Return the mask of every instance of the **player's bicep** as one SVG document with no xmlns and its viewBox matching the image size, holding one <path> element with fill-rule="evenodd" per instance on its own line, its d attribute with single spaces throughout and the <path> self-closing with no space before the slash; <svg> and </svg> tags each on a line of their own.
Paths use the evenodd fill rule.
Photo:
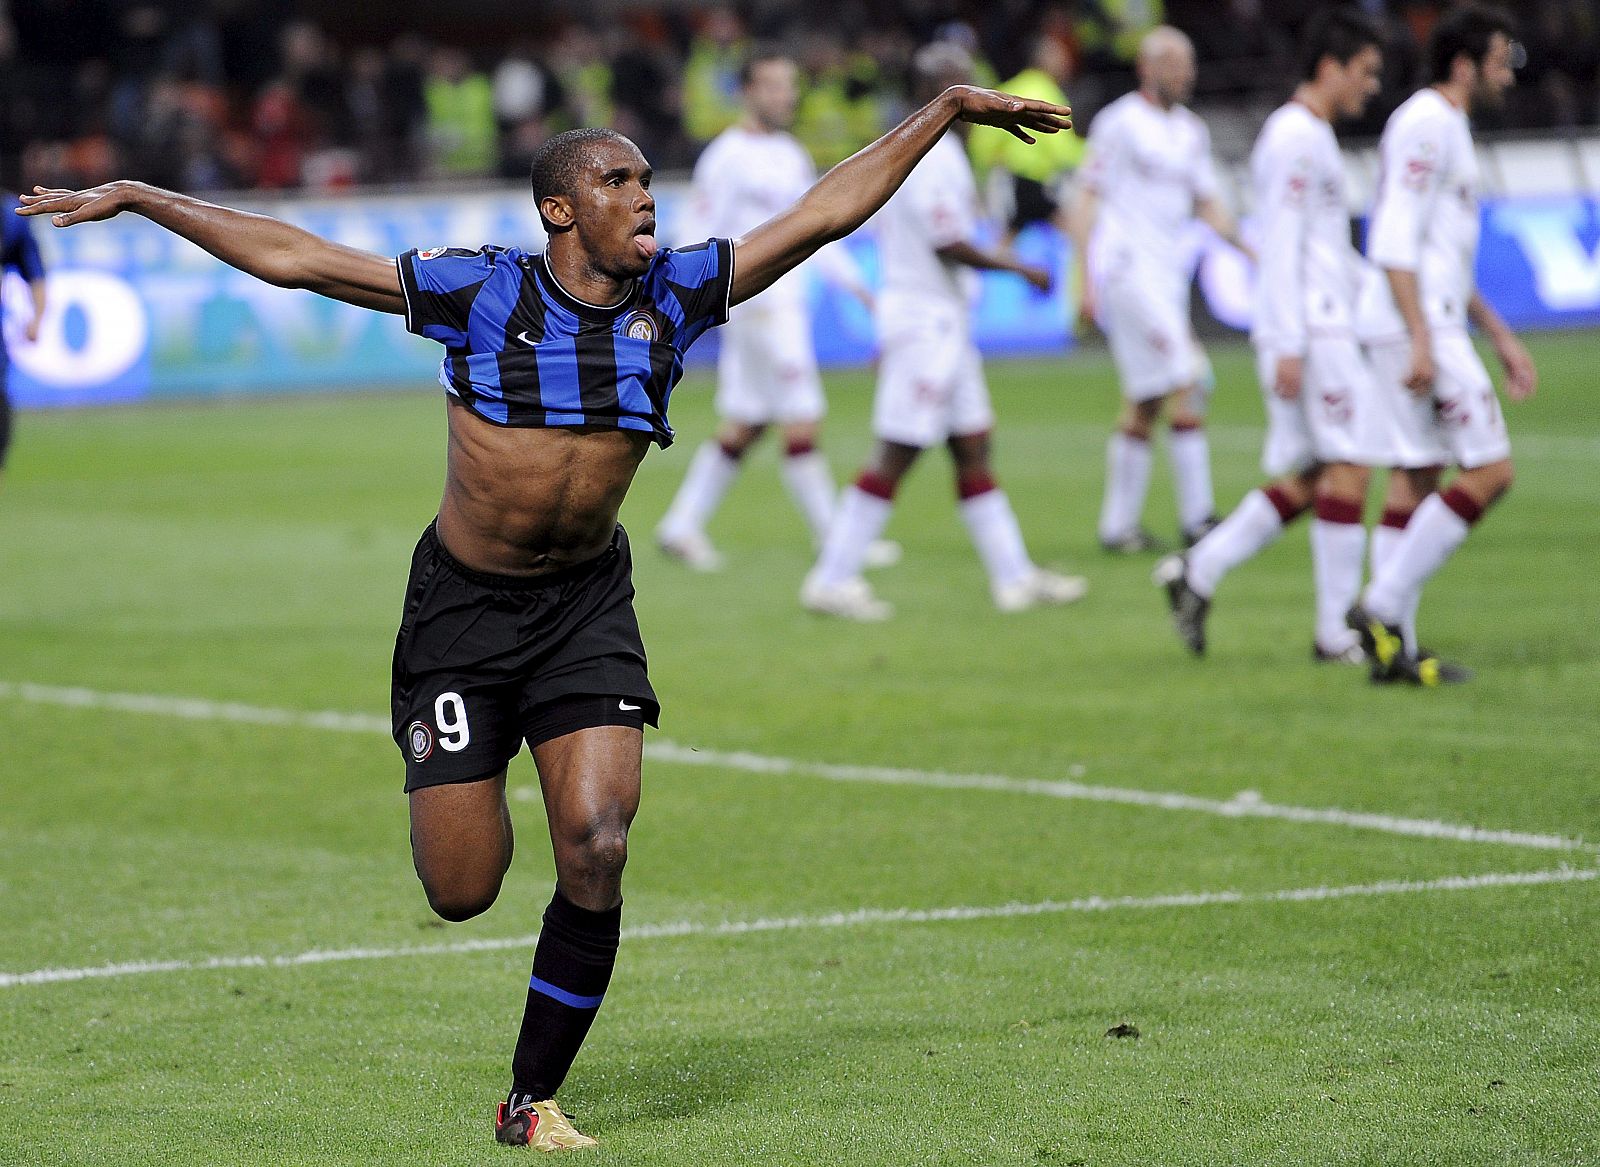
<svg viewBox="0 0 1600 1167">
<path fill-rule="evenodd" d="M 319 294 L 364 308 L 401 315 L 406 313 L 405 294 L 396 261 L 377 254 L 338 244 L 328 244 L 303 286 Z"/>
<path fill-rule="evenodd" d="M 827 239 L 815 215 L 802 204 L 796 204 L 742 235 L 733 244 L 736 259 L 731 287 L 731 304 L 737 304 L 754 297 L 815 252 Z"/>
</svg>

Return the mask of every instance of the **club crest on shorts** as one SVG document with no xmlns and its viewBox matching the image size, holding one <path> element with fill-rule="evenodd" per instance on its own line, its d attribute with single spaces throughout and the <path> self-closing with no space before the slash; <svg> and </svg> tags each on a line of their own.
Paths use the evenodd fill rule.
<svg viewBox="0 0 1600 1167">
<path fill-rule="evenodd" d="M 431 729 L 425 722 L 417 721 L 411 724 L 408 730 L 409 743 L 412 755 L 415 761 L 420 762 L 425 761 L 431 755 L 434 745 L 434 737 Z"/>
<path fill-rule="evenodd" d="M 430 260 L 444 254 L 449 248 L 442 246 L 428 248 L 417 253 L 419 259 L 426 260 Z"/>
<path fill-rule="evenodd" d="M 625 319 L 623 326 L 623 334 L 632 339 L 653 342 L 659 338 L 656 322 L 649 312 L 641 309 L 634 312 Z"/>
</svg>

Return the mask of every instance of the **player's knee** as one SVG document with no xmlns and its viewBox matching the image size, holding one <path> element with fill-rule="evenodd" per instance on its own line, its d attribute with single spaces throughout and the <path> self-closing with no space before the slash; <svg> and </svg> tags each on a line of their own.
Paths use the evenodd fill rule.
<svg viewBox="0 0 1600 1167">
<path fill-rule="evenodd" d="M 588 884 L 609 884 L 620 880 L 627 860 L 627 827 L 620 822 L 610 819 L 592 821 L 565 849 L 566 864 L 577 878 Z"/>
<path fill-rule="evenodd" d="M 1510 459 L 1505 459 L 1497 462 L 1463 471 L 1457 480 L 1457 484 L 1485 505 L 1493 502 L 1510 489 L 1514 479 L 1514 470 Z"/>
<path fill-rule="evenodd" d="M 717 443 L 728 457 L 735 460 L 739 460 L 762 435 L 765 429 L 764 425 L 740 423 L 728 423 L 721 428 L 717 436 Z"/>
<path fill-rule="evenodd" d="M 799 456 L 810 453 L 817 446 L 821 427 L 815 423 L 793 423 L 785 427 L 783 433 L 786 455 L 791 456 Z"/>
<path fill-rule="evenodd" d="M 1517 473 L 1510 463 L 1510 457 L 1481 468 L 1485 471 L 1486 487 L 1490 488 L 1492 498 L 1498 498 L 1510 489 L 1510 483 L 1517 481 Z"/>
<path fill-rule="evenodd" d="M 485 912 L 496 900 L 500 885 L 500 879 L 488 880 L 433 880 L 425 873 L 419 872 L 430 908 L 438 917 L 451 922 L 462 922 Z"/>
</svg>

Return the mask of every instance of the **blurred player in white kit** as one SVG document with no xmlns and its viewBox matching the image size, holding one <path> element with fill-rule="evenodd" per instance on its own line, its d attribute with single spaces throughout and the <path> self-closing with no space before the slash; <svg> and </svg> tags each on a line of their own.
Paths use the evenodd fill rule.
<svg viewBox="0 0 1600 1167">
<path fill-rule="evenodd" d="M 1333 131 L 1334 120 L 1359 116 L 1380 88 L 1382 29 L 1356 8 L 1329 8 L 1312 21 L 1305 34 L 1303 79 L 1289 101 L 1268 117 L 1251 154 L 1251 173 L 1260 235 L 1253 333 L 1268 421 L 1262 467 L 1274 480 L 1246 495 L 1236 509 L 1185 553 L 1159 563 L 1153 578 L 1167 589 L 1179 635 L 1194 654 L 1204 654 L 1210 599 L 1224 575 L 1274 542 L 1288 523 L 1314 507 L 1311 542 L 1316 590 L 1314 660 L 1360 663 L 1367 659 L 1344 617 L 1360 591 L 1366 544 L 1362 515 L 1372 466 L 1387 464 L 1383 403 L 1355 330 L 1364 263 L 1352 244 L 1344 162 Z"/>
<path fill-rule="evenodd" d="M 1372 660 L 1372 678 L 1432 685 L 1466 678 L 1416 643 L 1415 618 L 1422 588 L 1459 547 L 1480 517 L 1509 489 L 1513 476 L 1509 439 L 1495 389 L 1466 329 L 1469 321 L 1485 334 L 1504 369 L 1508 395 L 1516 402 L 1533 395 L 1537 371 L 1524 347 L 1476 287 L 1475 263 L 1480 231 L 1479 174 L 1469 119 L 1473 108 L 1499 104 L 1515 79 L 1516 46 L 1511 19 L 1499 9 L 1471 5 L 1450 11 L 1434 28 L 1427 54 L 1432 81 L 1392 114 L 1380 139 L 1380 183 L 1368 234 L 1368 257 L 1385 278 L 1371 280 L 1362 323 L 1389 416 L 1396 450 L 1382 524 L 1374 531 L 1371 581 L 1348 617 Z M 1460 470 L 1446 490 L 1438 491 L 1441 472 L 1452 464 Z"/>
<path fill-rule="evenodd" d="M 946 443 L 952 457 L 961 512 L 990 580 L 991 598 L 1006 613 L 1077 600 L 1088 590 L 1084 579 L 1053 574 L 1032 564 L 1008 498 L 996 484 L 990 465 L 990 437 L 995 419 L 971 327 L 973 270 L 1012 271 L 1043 292 L 1053 284 L 1050 273 L 1006 254 L 977 247 L 978 191 L 959 131 L 941 137 L 875 219 L 884 281 L 876 304 L 881 356 L 872 425 L 878 442 L 872 462 L 845 493 L 816 563 L 803 584 L 800 603 L 815 612 L 864 621 L 887 620 L 893 607 L 876 597 L 861 575 L 867 551 L 886 526 L 899 483 L 925 448 Z M 971 80 L 973 62 L 963 49 L 946 42 L 921 48 L 913 60 L 913 100 Z"/>
<path fill-rule="evenodd" d="M 785 446 L 781 477 L 819 543 L 826 533 L 838 495 L 834 479 L 816 440 L 826 405 L 815 358 L 807 296 L 807 270 L 794 270 L 733 311 L 722 331 L 715 409 L 722 420 L 716 435 L 697 449 L 681 487 L 656 531 L 662 550 L 696 570 L 717 570 L 722 562 L 704 529 L 738 472 L 743 457 L 771 424 L 781 426 Z M 816 180 L 815 166 L 803 146 L 789 133 L 799 98 L 797 65 L 776 49 L 757 49 L 745 60 L 740 73 L 745 116 L 711 142 L 700 156 L 693 174 L 694 234 L 735 238 L 796 202 Z M 837 244 L 824 247 L 814 259 L 827 278 L 870 304 L 870 291 L 847 253 Z M 871 550 L 869 566 L 882 566 L 898 558 L 898 547 L 882 543 Z"/>
<path fill-rule="evenodd" d="M 1089 131 L 1087 156 L 1069 216 L 1069 228 L 1083 272 L 1081 314 L 1094 319 L 1106 333 L 1126 401 L 1107 450 L 1107 483 L 1098 530 L 1106 550 L 1134 554 L 1161 546 L 1140 524 L 1150 476 L 1152 430 L 1165 409 L 1170 423 L 1169 451 L 1177 487 L 1180 534 L 1190 544 L 1215 523 L 1208 445 L 1204 430 L 1205 393 L 1212 374 L 1189 318 L 1190 252 L 1182 240 L 1193 219 L 1200 219 L 1231 244 L 1244 249 L 1231 216 L 1222 204 L 1205 124 L 1184 105 L 1192 93 L 1196 73 L 1194 49 L 1185 33 L 1162 25 L 1145 36 L 1136 59 L 1140 88 L 1111 103 L 1096 116 Z"/>
</svg>

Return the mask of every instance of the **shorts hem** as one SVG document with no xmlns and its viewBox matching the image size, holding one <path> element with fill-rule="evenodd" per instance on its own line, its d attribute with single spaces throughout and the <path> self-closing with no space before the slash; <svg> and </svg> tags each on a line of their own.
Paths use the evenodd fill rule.
<svg viewBox="0 0 1600 1167">
<path fill-rule="evenodd" d="M 446 776 L 437 778 L 430 776 L 424 780 L 414 781 L 408 774 L 403 792 L 408 794 L 420 789 L 448 785 L 460 785 L 493 779 L 501 774 L 508 768 L 511 757 L 485 772 L 462 777 Z"/>
</svg>

